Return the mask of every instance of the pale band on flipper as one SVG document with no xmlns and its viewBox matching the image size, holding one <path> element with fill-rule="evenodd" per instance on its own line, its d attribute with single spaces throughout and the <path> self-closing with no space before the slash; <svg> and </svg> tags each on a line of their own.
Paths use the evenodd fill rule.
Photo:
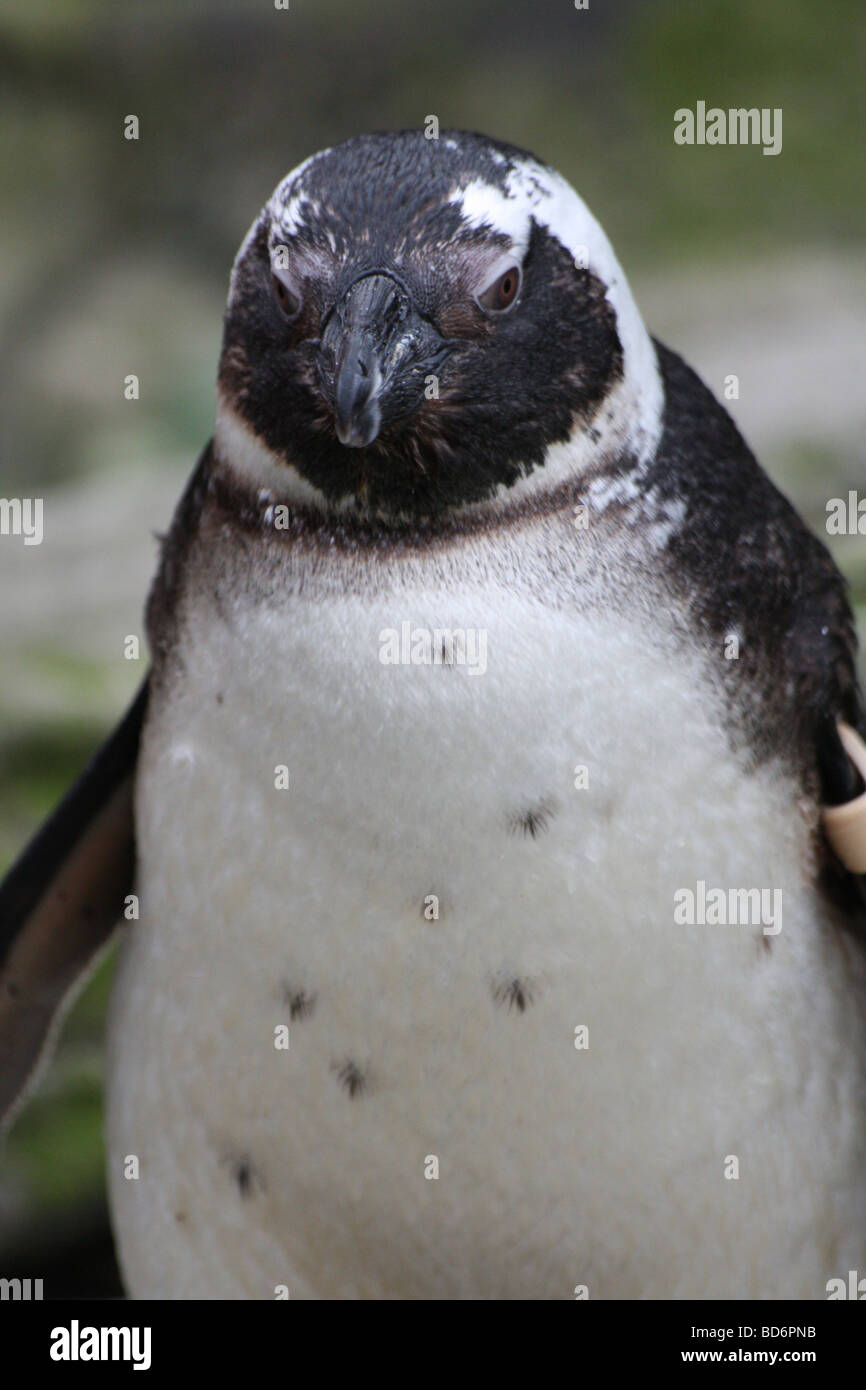
<svg viewBox="0 0 866 1390">
<path fill-rule="evenodd" d="M 851 801 L 836 806 L 824 807 L 823 820 L 829 843 L 845 867 L 853 873 L 861 874 L 866 873 L 866 789 Z M 866 784 L 866 741 L 850 726 L 840 721 L 838 728 L 840 739 L 846 752 Z"/>
</svg>

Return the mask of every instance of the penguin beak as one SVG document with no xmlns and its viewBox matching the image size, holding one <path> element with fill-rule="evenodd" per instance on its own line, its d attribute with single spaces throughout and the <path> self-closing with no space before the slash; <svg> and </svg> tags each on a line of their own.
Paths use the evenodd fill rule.
<svg viewBox="0 0 866 1390">
<path fill-rule="evenodd" d="M 345 447 L 364 448 L 376 440 L 384 424 L 411 413 L 423 394 L 427 376 L 439 366 L 451 348 L 430 322 L 419 313 L 404 285 L 390 273 L 373 271 L 356 280 L 332 310 L 320 339 L 319 372 L 323 389 L 332 411 L 337 438 Z"/>
</svg>

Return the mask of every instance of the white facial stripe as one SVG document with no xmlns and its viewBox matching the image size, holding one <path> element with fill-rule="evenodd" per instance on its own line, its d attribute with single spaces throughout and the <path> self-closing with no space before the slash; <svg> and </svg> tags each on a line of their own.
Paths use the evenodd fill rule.
<svg viewBox="0 0 866 1390">
<path fill-rule="evenodd" d="M 311 200 L 302 192 L 298 192 L 282 205 L 273 224 L 273 241 L 278 241 L 280 237 L 292 237 L 308 219 L 317 219 L 321 211 L 321 204 L 315 200 Z M 300 215 L 304 208 L 304 217 Z"/>
<path fill-rule="evenodd" d="M 217 460 L 247 482 L 252 482 L 264 493 L 269 494 L 267 500 L 291 501 L 303 506 L 325 510 L 326 500 L 319 491 L 265 444 L 238 414 L 220 391 L 218 395 L 214 437 L 214 450 Z"/>
<path fill-rule="evenodd" d="M 572 256 L 576 264 L 588 268 L 602 283 L 617 320 L 617 329 L 623 351 L 623 381 L 612 390 L 602 408 L 614 411 L 618 433 L 624 446 L 634 449 L 642 462 L 653 454 L 661 431 L 663 392 L 654 349 L 621 268 L 604 231 L 574 189 L 556 171 L 530 160 L 522 160 L 511 167 L 506 180 L 507 192 L 477 179 L 452 194 L 451 201 L 459 204 L 469 225 L 489 228 L 508 237 L 521 254 L 526 250 L 532 219 L 548 230 Z M 552 451 L 561 469 L 565 454 L 576 463 L 585 450 L 575 448 L 575 440 Z M 549 474 L 547 465 L 524 484 L 534 489 L 545 485 L 541 480 Z"/>
<path fill-rule="evenodd" d="M 499 512 L 515 502 L 554 491 L 558 486 L 591 474 L 600 457 L 614 457 L 623 452 L 633 452 L 639 460 L 650 459 L 655 451 L 658 434 L 657 428 L 648 436 L 634 421 L 634 398 L 631 386 L 623 379 L 615 384 L 589 421 L 578 421 L 567 440 L 548 446 L 543 465 L 510 485 L 501 484 L 493 499 L 465 504 L 460 510 L 468 514 L 488 511 Z M 641 492 L 638 468 L 611 479 L 607 474 L 588 480 L 585 497 L 594 513 L 601 513 L 612 501 L 624 504 L 637 500 Z"/>
<path fill-rule="evenodd" d="M 624 273 L 602 228 L 573 188 L 555 171 L 534 163 L 526 162 L 513 170 L 509 176 L 509 187 L 515 195 L 529 202 L 534 219 L 548 229 L 572 255 L 578 265 L 584 265 L 605 285 L 606 297 L 616 315 L 618 335 L 623 349 L 623 380 L 607 400 L 607 407 L 615 404 L 621 425 L 630 425 L 624 432 L 627 443 L 643 462 L 655 452 L 662 426 L 663 391 L 655 350 L 633 297 Z"/>
<path fill-rule="evenodd" d="M 269 242 L 271 246 L 280 240 L 274 229 L 278 223 L 285 238 L 293 235 L 301 224 L 298 216 L 301 205 L 305 200 L 298 187 L 303 174 L 314 161 L 329 153 L 331 149 L 325 149 L 308 157 L 285 176 L 262 211 L 249 228 L 242 242 L 234 261 L 231 274 L 229 296 L 234 292 L 237 267 L 246 253 L 264 218 L 269 226 Z"/>
<path fill-rule="evenodd" d="M 516 254 L 522 259 L 527 247 L 531 227 L 530 214 L 524 201 L 504 194 L 497 188 L 480 180 L 476 180 L 453 192 L 449 201 L 459 204 L 463 220 L 470 226 L 481 229 L 488 229 L 507 236 Z"/>
<path fill-rule="evenodd" d="M 311 202 L 311 215 L 316 218 L 320 211 L 320 204 L 309 199 L 302 187 L 304 174 L 315 161 L 330 153 L 330 148 L 316 153 L 306 159 L 286 176 L 278 186 L 268 204 L 268 210 L 273 224 L 283 236 L 289 237 L 295 234 L 303 222 L 300 215 L 301 206 Z"/>
<path fill-rule="evenodd" d="M 329 501 L 322 492 L 307 480 L 279 454 L 272 450 L 237 413 L 222 393 L 218 390 L 214 442 L 214 452 L 218 461 L 241 479 L 258 487 L 261 505 L 279 502 L 333 514 L 354 511 L 354 503 L 350 497 L 336 504 Z"/>
</svg>

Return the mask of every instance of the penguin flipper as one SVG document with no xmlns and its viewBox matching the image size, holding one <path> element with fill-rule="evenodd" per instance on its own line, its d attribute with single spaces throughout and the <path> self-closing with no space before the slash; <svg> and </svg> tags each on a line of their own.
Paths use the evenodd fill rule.
<svg viewBox="0 0 866 1390">
<path fill-rule="evenodd" d="M 126 715 L 0 884 L 0 1121 L 21 1094 L 42 1053 L 66 995 L 110 935 L 123 910 L 125 896 L 132 891 L 135 866 L 133 796 L 138 747 L 148 696 L 148 677 Z"/>
</svg>

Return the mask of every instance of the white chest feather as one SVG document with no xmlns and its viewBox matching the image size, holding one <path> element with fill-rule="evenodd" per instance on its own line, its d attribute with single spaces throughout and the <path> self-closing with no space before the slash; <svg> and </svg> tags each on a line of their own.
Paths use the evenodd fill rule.
<svg viewBox="0 0 866 1390">
<path fill-rule="evenodd" d="M 114 1001 L 109 1136 L 113 1206 L 128 1283 L 136 1296 L 291 1297 L 570 1297 L 583 1284 L 591 1297 L 824 1297 L 824 1282 L 864 1259 L 863 1027 L 845 944 L 820 920 L 791 789 L 769 771 L 746 777 L 729 752 L 697 662 L 673 651 L 665 628 L 565 613 L 487 584 L 458 601 L 443 592 L 257 606 L 236 622 L 211 614 L 190 627 L 183 651 L 185 674 L 150 714 L 138 793 L 141 915 L 126 944 Z M 781 889 L 781 930 L 770 935 L 758 924 L 683 925 L 675 920 L 676 893 L 706 887 Z M 384 630 L 474 629 L 476 665 L 382 664 Z M 126 1155 L 138 1156 L 138 1179 L 123 1176 Z"/>
</svg>

